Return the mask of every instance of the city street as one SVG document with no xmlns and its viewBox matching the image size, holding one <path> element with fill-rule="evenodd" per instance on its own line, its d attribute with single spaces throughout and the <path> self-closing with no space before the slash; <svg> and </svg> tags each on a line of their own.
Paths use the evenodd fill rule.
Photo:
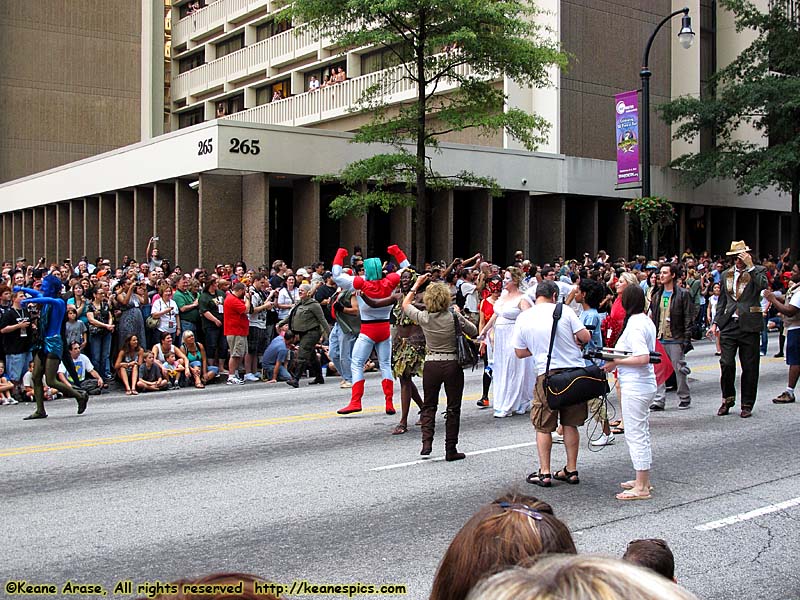
<svg viewBox="0 0 800 600">
<path fill-rule="evenodd" d="M 399 417 L 384 415 L 378 375 L 368 374 L 364 412 L 344 418 L 335 414 L 350 398 L 333 377 L 327 384 L 294 390 L 283 384 L 252 383 L 127 397 L 118 391 L 91 399 L 87 412 L 78 418 L 73 400 L 48 402 L 49 419 L 23 423 L 30 404 L 0 407 L 0 501 L 3 517 L 3 597 L 9 596 L 5 581 L 16 578 L 31 583 L 103 583 L 110 597 L 117 581 L 154 582 L 227 571 L 254 573 L 277 582 L 406 584 L 409 598 L 427 599 L 437 565 L 453 536 L 476 509 L 506 490 L 516 489 L 548 501 L 573 532 L 579 551 L 621 556 L 629 540 L 651 536 L 666 539 L 675 553 L 677 580 L 702 599 L 800 599 L 800 469 L 797 458 L 800 405 L 774 405 L 770 401 L 786 387 L 786 365 L 776 358 L 777 336 L 770 336 L 769 356 L 762 359 L 758 402 L 752 419 L 740 420 L 738 404 L 728 417 L 715 417 L 719 402 L 718 365 L 712 344 L 703 340 L 690 355 L 692 409 L 678 412 L 675 393 L 668 394 L 667 411 L 651 415 L 654 460 L 652 501 L 622 503 L 614 498 L 619 483 L 634 476 L 623 436 L 600 452 L 588 452 L 584 427 L 579 466 L 581 485 L 544 489 L 527 484 L 524 475 L 536 469 L 534 437 L 528 416 L 497 419 L 474 405 L 480 394 L 480 370 L 467 375 L 459 449 L 469 454 L 464 462 L 444 463 L 444 427 L 440 415 L 432 459 L 419 461 L 420 434 L 414 410 L 408 435 L 389 435 Z M 564 465 L 564 446 L 554 446 L 553 468 Z"/>
</svg>

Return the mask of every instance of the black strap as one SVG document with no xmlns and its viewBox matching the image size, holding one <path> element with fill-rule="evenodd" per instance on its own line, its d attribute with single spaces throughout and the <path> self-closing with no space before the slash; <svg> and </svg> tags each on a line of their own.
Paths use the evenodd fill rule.
<svg viewBox="0 0 800 600">
<path fill-rule="evenodd" d="M 555 337 L 557 329 L 558 322 L 562 314 L 563 308 L 563 302 L 557 302 L 553 314 L 553 325 L 552 327 L 549 345 L 547 361 L 545 375 L 546 379 L 549 376 L 551 357 Z"/>
<path fill-rule="evenodd" d="M 458 341 L 462 334 L 463 334 L 461 325 L 455 310 L 451 308 L 450 311 L 453 317 L 454 321 L 454 330 L 455 334 L 456 350 L 458 349 Z"/>
</svg>

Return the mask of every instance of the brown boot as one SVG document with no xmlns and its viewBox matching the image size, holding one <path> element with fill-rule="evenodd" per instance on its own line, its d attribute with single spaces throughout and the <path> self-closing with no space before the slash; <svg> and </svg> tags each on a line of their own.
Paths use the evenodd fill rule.
<svg viewBox="0 0 800 600">
<path fill-rule="evenodd" d="M 717 412 L 717 416 L 725 416 L 729 414 L 730 410 L 735 404 L 735 398 L 724 398 L 720 407 Z"/>
<path fill-rule="evenodd" d="M 448 409 L 445 415 L 445 423 L 446 429 L 445 446 L 446 450 L 445 461 L 455 461 L 465 459 L 465 453 L 458 452 L 457 448 L 460 426 L 460 410 Z"/>
<path fill-rule="evenodd" d="M 427 456 L 431 454 L 434 436 L 436 405 L 422 407 L 420 418 L 422 431 L 422 447 L 420 455 Z"/>
</svg>

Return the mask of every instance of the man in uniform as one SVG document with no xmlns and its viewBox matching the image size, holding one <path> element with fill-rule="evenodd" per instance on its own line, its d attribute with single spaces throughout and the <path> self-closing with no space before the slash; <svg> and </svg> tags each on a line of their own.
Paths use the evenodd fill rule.
<svg viewBox="0 0 800 600">
<path fill-rule="evenodd" d="M 303 284 L 298 287 L 299 302 L 292 310 L 287 317 L 279 323 L 279 327 L 288 324 L 290 330 L 299 335 L 297 367 L 292 379 L 286 383 L 297 389 L 302 372 L 308 369 L 315 379 L 308 385 L 320 384 L 324 383 L 320 364 L 316 354 L 316 347 L 323 335 L 327 337 L 330 332 L 330 328 L 325 318 L 319 302 L 314 299 L 311 285 Z"/>
<path fill-rule="evenodd" d="M 760 337 L 763 326 L 763 318 L 761 306 L 761 292 L 767 288 L 768 282 L 765 267 L 754 265 L 749 248 L 744 241 L 733 241 L 727 256 L 736 256 L 734 266 L 721 273 L 722 292 L 718 302 L 715 319 L 710 329 L 712 336 L 720 331 L 721 359 L 720 357 L 722 402 L 717 416 L 726 416 L 735 403 L 736 395 L 735 383 L 736 367 L 735 361 L 737 350 L 742 367 L 741 382 L 741 418 L 751 417 L 756 398 L 759 374 L 759 355 Z"/>
</svg>

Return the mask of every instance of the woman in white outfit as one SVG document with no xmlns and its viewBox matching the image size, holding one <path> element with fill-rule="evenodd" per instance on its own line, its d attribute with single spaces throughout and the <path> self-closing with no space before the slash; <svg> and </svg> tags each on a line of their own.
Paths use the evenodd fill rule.
<svg viewBox="0 0 800 600">
<path fill-rule="evenodd" d="M 620 500 L 642 500 L 651 498 L 650 471 L 652 463 L 649 423 L 649 407 L 655 397 L 656 389 L 656 380 L 653 366 L 649 362 L 649 353 L 655 351 L 656 329 L 651 319 L 644 314 L 645 299 L 643 290 L 639 286 L 629 285 L 622 291 L 622 304 L 626 315 L 624 328 L 616 344 L 615 349 L 630 352 L 630 357 L 606 362 L 603 368 L 609 373 L 617 369 L 620 385 L 625 401 L 622 405 L 623 416 L 625 424 L 625 438 L 636 474 L 635 480 L 627 481 L 620 484 L 624 490 L 615 497 Z"/>
<path fill-rule="evenodd" d="M 499 418 L 507 417 L 513 414 L 525 414 L 531 407 L 535 377 L 533 372 L 534 364 L 530 358 L 517 359 L 512 341 L 516 318 L 527 305 L 525 297 L 519 289 L 519 285 L 522 278 L 522 271 L 516 267 L 509 267 L 506 271 L 504 282 L 504 291 L 494 305 L 494 314 L 481 333 L 484 334 L 493 328 L 494 332 L 494 356 L 492 382 L 494 388 L 493 397 L 494 417 Z"/>
</svg>

